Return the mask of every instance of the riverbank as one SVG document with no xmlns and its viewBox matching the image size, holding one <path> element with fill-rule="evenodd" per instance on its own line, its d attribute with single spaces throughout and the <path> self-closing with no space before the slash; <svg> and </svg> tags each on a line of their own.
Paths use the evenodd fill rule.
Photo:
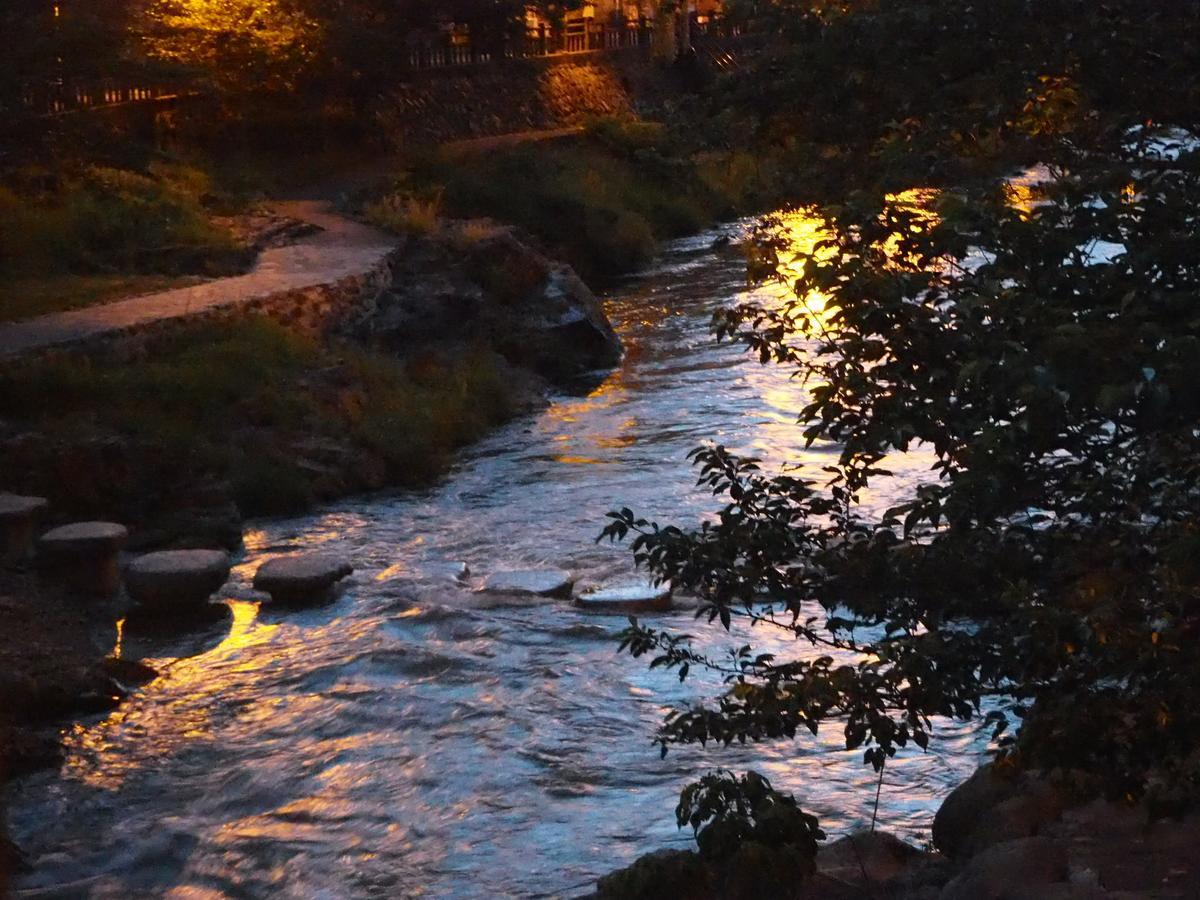
<svg viewBox="0 0 1200 900">
<path fill-rule="evenodd" d="M 0 466 L 4 490 L 48 498 L 52 523 L 90 518 L 118 521 L 130 526 L 132 550 L 184 547 L 240 547 L 245 516 L 294 514 L 347 494 L 427 484 L 443 474 L 455 451 L 510 418 L 544 403 L 550 385 L 566 385 L 619 359 L 620 346 L 595 298 L 570 269 L 545 257 L 508 228 L 445 222 L 435 232 L 398 238 L 379 281 L 354 281 L 336 303 L 337 321 L 273 318 L 278 308 L 230 307 L 222 318 L 200 316 L 159 324 L 7 361 L 0 371 Z M 11 774 L 55 761 L 55 744 L 36 726 L 120 700 L 113 662 L 107 660 L 116 613 L 65 596 L 29 570 L 0 571 L 0 654 L 6 721 L 0 723 L 0 772 Z"/>
<path fill-rule="evenodd" d="M 590 119 L 584 126 L 547 140 L 508 144 L 470 142 L 416 154 L 396 164 L 396 171 L 346 198 L 351 210 L 378 225 L 403 232 L 428 230 L 443 218 L 487 218 L 517 227 L 534 237 L 550 256 L 568 262 L 591 287 L 603 287 L 648 265 L 665 241 L 693 234 L 741 216 L 771 211 L 793 198 L 794 190 L 781 154 L 714 147 L 695 139 L 687 117 L 665 124 L 624 115 Z"/>
</svg>

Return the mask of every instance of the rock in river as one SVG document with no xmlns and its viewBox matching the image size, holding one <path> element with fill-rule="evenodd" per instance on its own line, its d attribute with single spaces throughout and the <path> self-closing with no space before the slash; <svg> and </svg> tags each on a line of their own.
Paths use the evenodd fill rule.
<svg viewBox="0 0 1200 900">
<path fill-rule="evenodd" d="M 464 345 L 486 345 L 520 368 L 530 369 L 551 380 L 565 380 L 618 363 L 622 346 L 598 299 L 570 268 L 550 259 L 533 247 L 533 242 L 512 228 L 500 228 L 466 245 L 436 237 L 410 237 L 404 247 L 390 258 L 388 283 L 356 319 L 345 326 L 356 338 L 403 352 L 420 345 L 451 340 Z"/>
<path fill-rule="evenodd" d="M 126 572 L 126 586 L 130 597 L 144 608 L 159 611 L 175 609 L 194 609 L 206 603 L 211 595 L 225 583 L 230 571 L 230 559 L 228 554 L 219 550 L 178 550 L 151 553 L 139 557 L 130 564 Z"/>
<path fill-rule="evenodd" d="M 458 583 L 465 581 L 471 574 L 469 567 L 465 562 L 457 561 L 447 561 L 445 562 L 433 562 L 422 565 L 419 569 L 423 575 L 432 579 L 445 580 Z"/>
<path fill-rule="evenodd" d="M 260 566 L 254 577 L 254 588 L 270 594 L 273 601 L 286 604 L 294 604 L 319 602 L 329 597 L 337 583 L 353 572 L 353 567 L 344 560 L 326 553 L 308 553 L 272 559 Z"/>
<path fill-rule="evenodd" d="M 569 597 L 574 583 L 572 576 L 567 571 L 556 569 L 518 570 L 497 572 L 487 578 L 482 588 L 484 592 L 549 597 Z"/>
<path fill-rule="evenodd" d="M 49 505 L 46 499 L 38 497 L 29 497 L 5 493 L 0 493 L 0 562 L 9 562 L 21 560 L 31 554 L 33 547 L 33 537 L 37 520 L 44 512 Z"/>
<path fill-rule="evenodd" d="M 670 584 L 654 585 L 650 581 L 643 579 L 616 583 L 579 594 L 576 598 L 576 603 L 588 611 L 619 614 L 632 614 L 668 611 L 672 608 L 671 589 Z"/>
<path fill-rule="evenodd" d="M 125 526 L 107 522 L 82 522 L 59 527 L 44 534 L 38 541 L 39 560 L 47 572 L 60 578 L 75 590 L 85 594 L 108 597 L 116 593 L 120 585 L 119 554 L 129 538 Z"/>
</svg>

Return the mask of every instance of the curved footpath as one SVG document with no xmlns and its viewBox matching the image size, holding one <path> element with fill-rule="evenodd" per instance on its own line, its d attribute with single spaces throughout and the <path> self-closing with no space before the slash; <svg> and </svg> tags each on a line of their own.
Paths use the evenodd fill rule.
<svg viewBox="0 0 1200 900">
<path fill-rule="evenodd" d="M 312 200 L 293 200 L 271 204 L 277 213 L 317 226 L 322 230 L 289 246 L 263 250 L 251 270 L 245 274 L 77 310 L 55 313 L 16 323 L 0 325 L 0 358 L 72 343 L 156 321 L 190 316 L 213 308 L 261 299 L 275 294 L 327 284 L 372 271 L 396 245 L 395 239 L 377 230 L 337 214 L 330 203 Z"/>
</svg>

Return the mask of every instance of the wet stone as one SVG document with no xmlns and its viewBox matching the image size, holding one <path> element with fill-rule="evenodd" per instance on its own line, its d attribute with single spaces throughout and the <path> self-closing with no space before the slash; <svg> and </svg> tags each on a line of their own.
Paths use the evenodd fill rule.
<svg viewBox="0 0 1200 900">
<path fill-rule="evenodd" d="M 320 553 L 311 553 L 275 558 L 265 563 L 256 571 L 253 584 L 255 589 L 270 594 L 274 603 L 297 604 L 320 602 L 330 597 L 336 585 L 354 571 L 352 566 L 344 560 L 330 554 Z"/>
<path fill-rule="evenodd" d="M 576 598 L 576 603 L 584 609 L 596 612 L 620 614 L 633 614 L 669 611 L 672 607 L 672 593 L 670 584 L 655 585 L 647 580 L 631 580 L 601 587 L 597 589 L 579 594 Z"/>
<path fill-rule="evenodd" d="M 557 569 L 543 569 L 539 570 L 517 570 L 497 572 L 487 578 L 481 590 L 485 592 L 532 596 L 565 598 L 570 596 L 574 581 L 569 572 Z"/>
<path fill-rule="evenodd" d="M 212 594 L 224 584 L 229 575 L 231 564 L 228 553 L 218 550 L 179 550 L 152 553 L 139 557 L 130 564 L 126 572 L 126 588 L 131 598 L 143 608 L 164 611 L 176 608 L 193 609 L 206 603 Z"/>
<path fill-rule="evenodd" d="M 48 507 L 48 501 L 43 498 L 0 493 L 0 563 L 20 561 L 31 555 L 33 548 L 33 539 L 37 521 Z"/>
<path fill-rule="evenodd" d="M 120 524 L 105 522 L 82 522 L 59 527 L 44 534 L 37 542 L 39 559 L 47 573 L 59 578 L 78 592 L 89 595 L 109 597 L 116 593 L 120 585 L 119 553 L 128 540 L 128 530 Z"/>
<path fill-rule="evenodd" d="M 444 562 L 434 562 L 421 566 L 421 572 L 431 578 L 449 580 L 455 582 L 462 582 L 471 575 L 470 570 L 466 562 L 456 561 L 448 561 Z"/>
</svg>

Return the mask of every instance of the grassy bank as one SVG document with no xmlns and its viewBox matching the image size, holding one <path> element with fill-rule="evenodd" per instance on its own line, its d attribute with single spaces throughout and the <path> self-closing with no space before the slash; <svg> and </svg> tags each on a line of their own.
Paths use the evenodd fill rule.
<svg viewBox="0 0 1200 900">
<path fill-rule="evenodd" d="M 253 257 L 229 230 L 213 222 L 214 212 L 230 210 L 232 201 L 215 188 L 210 178 L 200 169 L 159 160 L 138 165 L 81 164 L 47 170 L 28 167 L 7 173 L 0 183 L 0 322 L 100 302 L 118 295 L 152 290 L 194 277 L 211 277 L 239 272 Z"/>
<path fill-rule="evenodd" d="M 649 262 L 661 241 L 699 231 L 724 219 L 773 206 L 780 197 L 778 172 L 768 159 L 746 153 L 699 149 L 681 138 L 680 130 L 654 123 L 612 118 L 597 120 L 578 136 L 458 153 L 446 149 L 411 161 L 387 194 L 368 197 L 360 207 L 376 223 L 398 230 L 424 230 L 440 215 L 463 218 L 486 217 L 518 226 L 537 237 L 552 254 L 570 263 L 588 283 L 600 284 L 635 270 Z"/>
<path fill-rule="evenodd" d="M 10 431 L 0 442 L 0 465 L 6 472 L 6 487 L 48 496 L 59 511 L 122 516 L 132 521 L 151 520 L 177 509 L 233 501 L 243 515 L 299 513 L 318 500 L 359 490 L 425 482 L 443 470 L 452 452 L 521 408 L 525 378 L 515 377 L 500 358 L 484 348 L 440 349 L 398 359 L 352 345 L 319 345 L 264 319 L 234 325 L 198 327 L 155 349 L 152 357 L 120 365 L 73 356 L 28 363 L 0 374 L 0 415 Z"/>
</svg>

